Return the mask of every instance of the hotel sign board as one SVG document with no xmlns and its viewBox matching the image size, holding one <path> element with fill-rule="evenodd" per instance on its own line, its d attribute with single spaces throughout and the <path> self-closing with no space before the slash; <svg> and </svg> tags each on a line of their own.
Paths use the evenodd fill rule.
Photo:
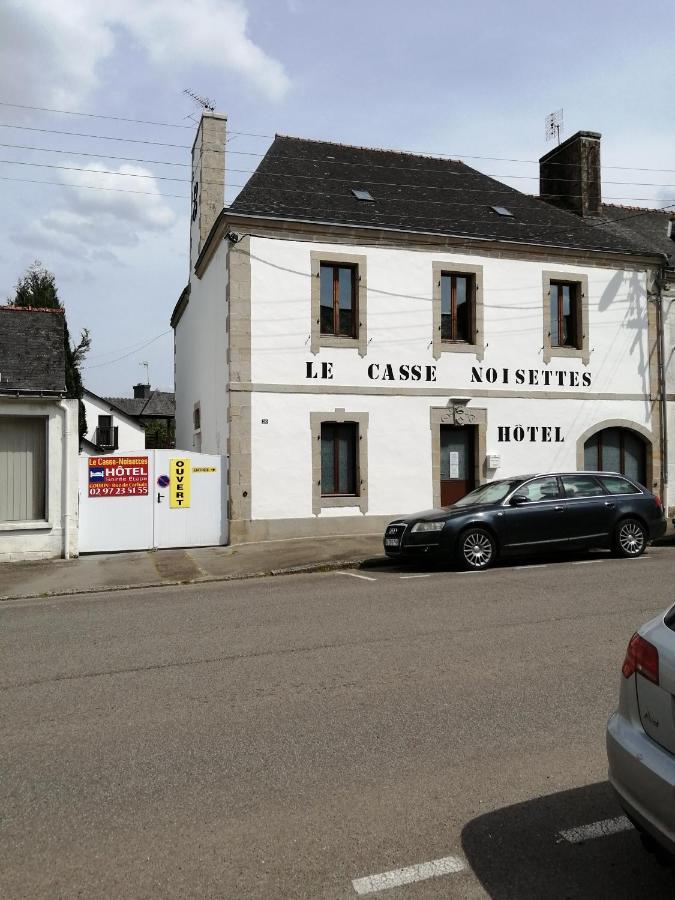
<svg viewBox="0 0 675 900">
<path fill-rule="evenodd" d="M 113 497 L 148 496 L 148 456 L 110 456 L 108 457 L 90 457 L 88 461 L 88 497 Z"/>
</svg>

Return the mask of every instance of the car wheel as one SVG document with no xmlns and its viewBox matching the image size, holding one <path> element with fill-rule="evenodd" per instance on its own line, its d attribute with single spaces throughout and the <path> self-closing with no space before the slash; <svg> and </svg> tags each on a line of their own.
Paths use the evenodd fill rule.
<svg viewBox="0 0 675 900">
<path fill-rule="evenodd" d="M 616 555 L 627 558 L 635 558 L 640 556 L 646 548 L 647 544 L 647 535 L 645 527 L 638 519 L 632 518 L 627 518 L 620 521 L 616 527 L 613 542 L 613 549 Z"/>
<path fill-rule="evenodd" d="M 459 541 L 459 559 L 463 569 L 476 571 L 487 569 L 494 563 L 497 553 L 496 542 L 490 533 L 484 529 L 477 527 L 465 530 L 461 535 Z"/>
</svg>

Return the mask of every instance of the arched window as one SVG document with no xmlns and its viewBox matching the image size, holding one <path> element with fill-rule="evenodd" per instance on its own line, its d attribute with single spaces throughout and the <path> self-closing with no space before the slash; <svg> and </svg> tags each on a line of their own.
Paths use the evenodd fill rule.
<svg viewBox="0 0 675 900">
<path fill-rule="evenodd" d="M 599 431 L 587 440 L 584 446 L 584 469 L 591 470 L 618 472 L 645 485 L 646 475 L 647 450 L 644 440 L 635 432 L 625 428 L 614 427 Z"/>
</svg>

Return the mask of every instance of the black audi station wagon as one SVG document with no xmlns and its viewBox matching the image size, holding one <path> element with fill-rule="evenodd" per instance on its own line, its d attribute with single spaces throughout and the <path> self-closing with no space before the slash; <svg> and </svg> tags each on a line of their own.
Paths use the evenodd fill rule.
<svg viewBox="0 0 675 900">
<path fill-rule="evenodd" d="M 635 558 L 641 555 L 649 542 L 663 535 L 666 529 L 665 513 L 660 498 L 641 485 L 620 474 L 601 472 L 572 472 L 522 476 L 485 483 L 448 507 L 430 510 L 395 520 L 386 527 L 384 538 L 384 551 L 389 558 L 407 558 L 431 555 L 457 562 L 469 571 L 489 568 L 502 553 L 573 548 L 609 548 L 619 556 Z"/>
</svg>

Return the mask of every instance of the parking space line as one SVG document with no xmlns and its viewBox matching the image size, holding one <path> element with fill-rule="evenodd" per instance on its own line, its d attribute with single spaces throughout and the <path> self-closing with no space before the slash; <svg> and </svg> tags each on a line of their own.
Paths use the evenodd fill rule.
<svg viewBox="0 0 675 900">
<path fill-rule="evenodd" d="M 426 573 L 424 574 L 402 575 L 399 578 L 403 580 L 407 579 L 420 578 L 424 578 L 431 577 L 432 573 Z"/>
<path fill-rule="evenodd" d="M 608 559 L 603 558 L 601 559 L 595 559 L 587 560 L 573 561 L 572 564 L 575 565 L 581 565 L 597 563 L 605 562 L 609 561 L 609 557 Z"/>
<path fill-rule="evenodd" d="M 546 567 L 549 564 L 529 564 L 527 565 L 523 565 L 512 567 L 514 570 L 527 569 Z"/>
<path fill-rule="evenodd" d="M 559 832 L 560 836 L 566 841 L 570 843 L 576 844 L 601 837 L 607 836 L 633 829 L 633 825 L 626 816 L 620 816 L 615 818 L 603 820 L 587 825 L 565 830 Z"/>
<path fill-rule="evenodd" d="M 377 579 L 369 576 L 361 575 L 356 573 L 340 571 L 337 571 L 336 574 L 343 575 L 364 580 L 372 581 L 376 581 Z"/>
<path fill-rule="evenodd" d="M 431 861 L 352 880 L 353 887 L 357 894 L 363 895 L 450 874 L 465 870 L 465 863 L 457 857 L 448 856 Z"/>
</svg>

